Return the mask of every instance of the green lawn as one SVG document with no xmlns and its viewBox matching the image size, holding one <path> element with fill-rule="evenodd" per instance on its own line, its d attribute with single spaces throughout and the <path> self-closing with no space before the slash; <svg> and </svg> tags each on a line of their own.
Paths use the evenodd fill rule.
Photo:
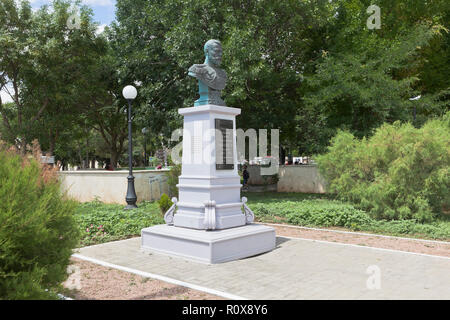
<svg viewBox="0 0 450 320">
<path fill-rule="evenodd" d="M 147 202 L 139 204 L 139 208 L 131 211 L 125 210 L 123 205 L 108 204 L 104 204 L 100 202 L 91 202 L 78 205 L 76 212 L 76 218 L 79 224 L 82 236 L 80 246 L 85 246 L 113 241 L 140 235 L 141 229 L 154 225 L 164 223 L 163 217 L 156 202 Z"/>
<path fill-rule="evenodd" d="M 337 227 L 349 230 L 391 235 L 433 239 L 450 240 L 450 218 L 441 218 L 433 223 L 423 224 L 411 220 L 403 221 L 380 221 L 372 219 L 366 212 L 359 210 L 350 204 L 334 200 L 330 196 L 292 193 L 247 193 L 243 195 L 249 199 L 248 205 L 255 213 L 257 221 L 262 222 L 283 223 L 302 226 L 315 227 Z M 112 205 L 99 202 L 92 202 L 79 205 L 76 212 L 76 217 L 78 221 L 82 235 L 80 246 L 85 246 L 138 236 L 142 228 L 164 223 L 163 216 L 156 202 L 141 203 L 138 209 L 131 211 L 125 211 L 123 205 Z"/>
<path fill-rule="evenodd" d="M 257 220 L 263 222 L 283 223 L 301 226 L 316 227 L 338 227 L 347 229 L 353 231 L 361 231 L 382 234 L 423 238 L 450 240 L 450 217 L 439 217 L 435 222 L 422 224 L 412 220 L 395 221 L 377 220 L 373 219 L 365 212 L 356 208 L 351 204 L 333 200 L 330 196 L 326 195 L 298 194 L 294 193 L 246 193 L 249 200 L 249 206 L 254 212 Z"/>
</svg>

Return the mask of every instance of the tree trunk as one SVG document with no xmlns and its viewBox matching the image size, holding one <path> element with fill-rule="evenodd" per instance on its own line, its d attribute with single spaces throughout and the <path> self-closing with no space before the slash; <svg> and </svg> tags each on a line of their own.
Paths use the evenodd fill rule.
<svg viewBox="0 0 450 320">
<path fill-rule="evenodd" d="M 111 147 L 111 151 L 110 162 L 111 165 L 115 170 L 117 167 L 119 155 L 117 151 L 118 150 L 116 150 L 112 148 Z"/>
<path fill-rule="evenodd" d="M 86 160 L 85 164 L 86 169 L 89 169 L 90 165 L 89 156 L 89 137 L 87 133 L 86 138 Z"/>
<path fill-rule="evenodd" d="M 83 166 L 83 161 L 82 157 L 81 146 L 79 142 L 78 145 L 78 152 L 79 158 L 81 169 L 85 168 Z"/>
<path fill-rule="evenodd" d="M 50 132 L 49 147 L 49 152 L 52 157 L 54 154 L 55 146 L 56 142 L 55 144 L 55 139 L 54 135 Z"/>
</svg>

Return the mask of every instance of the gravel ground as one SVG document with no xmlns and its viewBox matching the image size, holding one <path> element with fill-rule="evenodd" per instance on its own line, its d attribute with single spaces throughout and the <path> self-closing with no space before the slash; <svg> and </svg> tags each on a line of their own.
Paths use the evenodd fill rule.
<svg viewBox="0 0 450 320">
<path fill-rule="evenodd" d="M 75 271 L 63 285 L 69 291 L 65 295 L 76 300 L 219 300 L 223 298 L 181 286 L 175 285 L 158 280 L 143 277 L 126 272 L 102 266 L 78 259 L 72 258 L 73 263 L 70 268 Z"/>
<path fill-rule="evenodd" d="M 297 228 L 290 226 L 276 226 L 270 225 L 276 229 L 277 236 L 281 236 L 317 240 L 332 242 L 346 243 L 351 244 L 370 247 L 389 249 L 410 252 L 434 255 L 446 257 L 450 257 L 450 242 L 446 243 L 427 241 L 423 241 L 411 239 L 387 238 L 374 235 L 375 236 L 366 236 L 349 233 L 342 233 L 330 231 L 323 231 Z"/>
<path fill-rule="evenodd" d="M 67 290 L 65 295 L 78 300 L 217 300 L 223 298 L 184 287 L 157 280 L 147 278 L 73 258 L 72 271 L 75 271 L 63 285 Z M 450 244 L 403 239 L 361 235 L 349 233 L 340 233 L 331 231 L 313 230 L 284 226 L 273 226 L 276 230 L 277 236 L 282 236 L 351 244 L 372 247 L 396 250 L 440 256 L 450 257 Z"/>
</svg>

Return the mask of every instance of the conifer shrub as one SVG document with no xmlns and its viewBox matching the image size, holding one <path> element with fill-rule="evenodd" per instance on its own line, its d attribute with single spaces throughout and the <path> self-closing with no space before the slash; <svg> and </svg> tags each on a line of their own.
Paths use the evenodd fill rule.
<svg viewBox="0 0 450 320">
<path fill-rule="evenodd" d="M 162 214 L 165 214 L 170 208 L 173 204 L 173 203 L 167 194 L 163 194 L 158 202 L 158 204 Z"/>
<path fill-rule="evenodd" d="M 178 197 L 179 192 L 177 186 L 179 182 L 179 177 L 181 174 L 181 168 L 182 170 L 181 164 L 178 164 L 171 167 L 170 171 L 166 173 L 168 180 L 167 182 L 169 187 L 169 195 L 172 197 Z"/>
<path fill-rule="evenodd" d="M 76 203 L 66 199 L 61 195 L 59 182 L 55 171 L 41 165 L 36 152 L 34 156 L 21 156 L 2 145 L 0 149 L 0 299 L 47 299 L 56 297 L 56 289 L 67 277 L 66 271 L 73 248 L 77 245 L 79 232 L 73 214 Z"/>
<path fill-rule="evenodd" d="M 372 137 L 359 140 L 347 131 L 340 131 L 332 140 L 327 153 L 317 157 L 319 168 L 323 176 L 328 180 L 329 190 L 342 200 L 351 201 L 377 219 L 395 220 L 414 219 L 421 222 L 432 221 L 436 215 L 448 212 L 450 205 L 450 112 L 442 118 L 435 119 L 428 122 L 421 128 L 417 129 L 410 124 L 402 124 L 398 122 L 383 125 L 377 129 Z"/>
</svg>

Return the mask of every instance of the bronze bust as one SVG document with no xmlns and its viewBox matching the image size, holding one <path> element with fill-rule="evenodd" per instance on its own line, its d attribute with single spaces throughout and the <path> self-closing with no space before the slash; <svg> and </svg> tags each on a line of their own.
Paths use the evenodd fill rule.
<svg viewBox="0 0 450 320">
<path fill-rule="evenodd" d="M 211 104 L 214 105 L 225 106 L 225 102 L 221 98 L 221 91 L 226 87 L 227 76 L 225 71 L 219 68 L 222 61 L 222 47 L 220 41 L 216 40 L 208 40 L 204 46 L 205 58 L 206 58 L 204 64 L 195 64 L 189 68 L 189 72 L 188 75 L 197 78 L 199 82 L 199 90 L 200 98 L 195 102 L 194 106 L 199 106 Z"/>
</svg>

